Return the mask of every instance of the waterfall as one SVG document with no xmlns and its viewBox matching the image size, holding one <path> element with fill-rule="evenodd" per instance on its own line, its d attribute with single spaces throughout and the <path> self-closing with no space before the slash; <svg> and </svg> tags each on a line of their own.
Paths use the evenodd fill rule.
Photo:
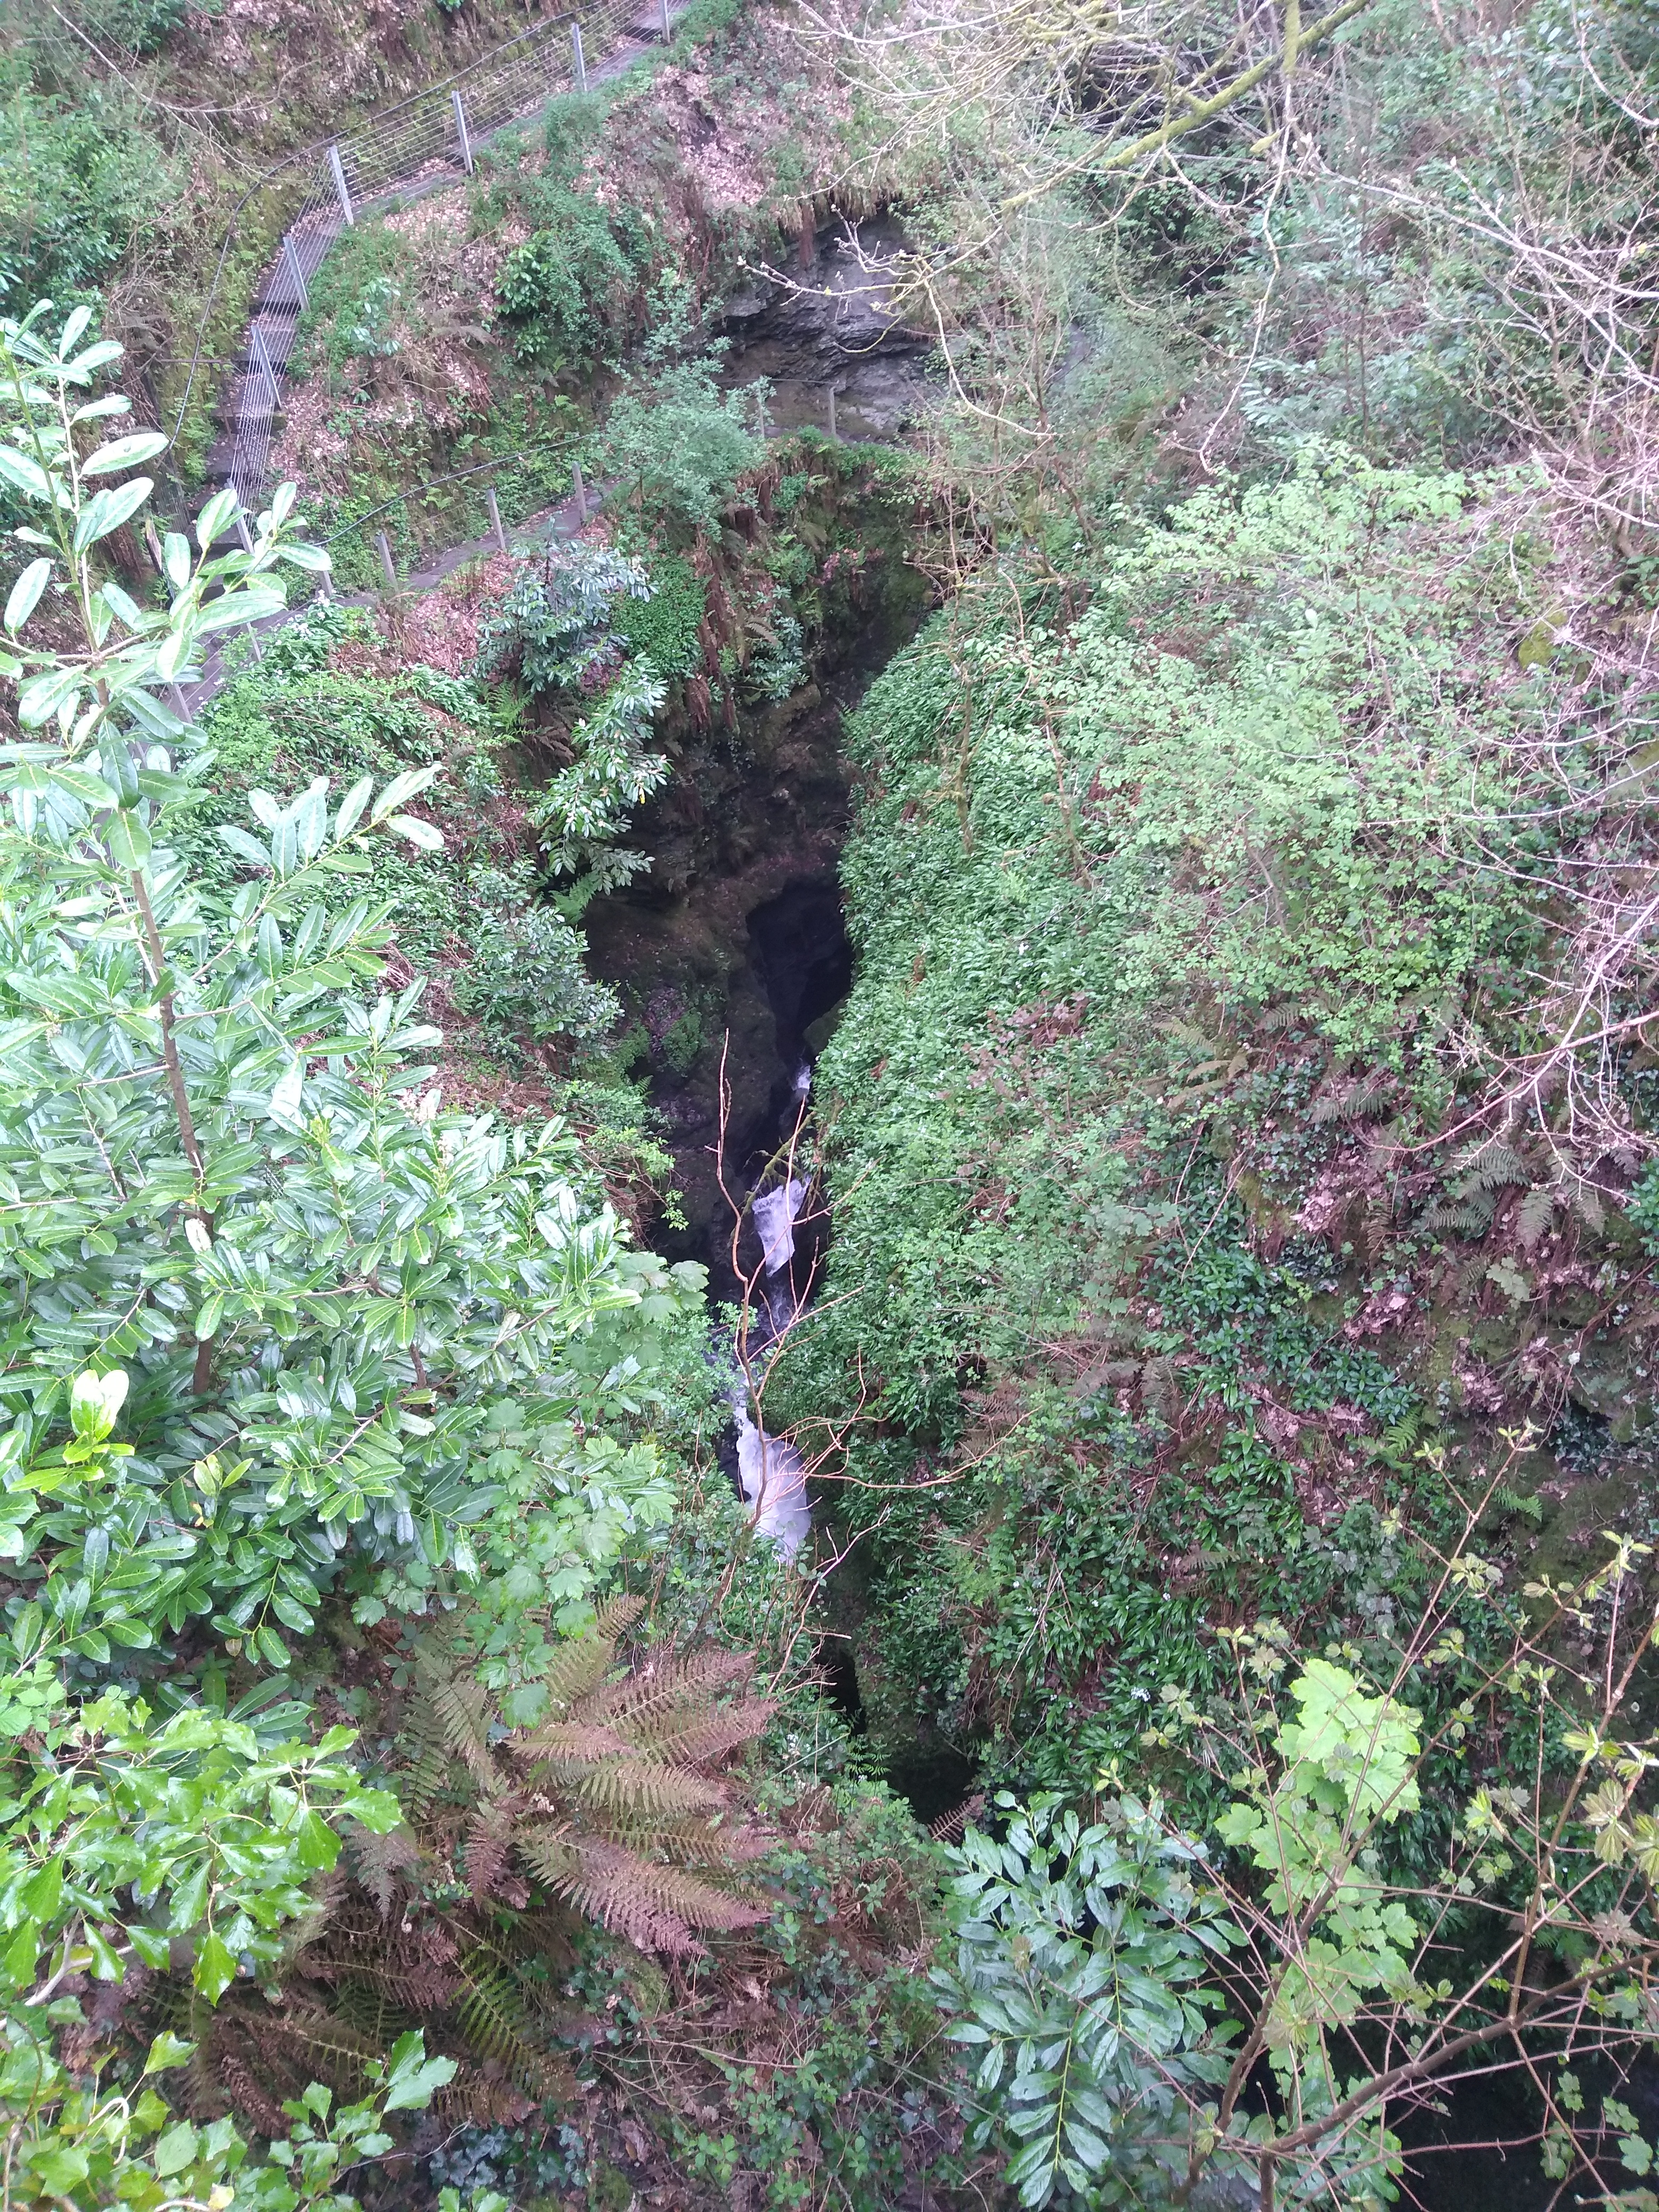
<svg viewBox="0 0 1659 2212">
<path fill-rule="evenodd" d="M 805 1194 L 805 1183 L 792 1177 L 787 1184 L 754 1197 L 750 1211 L 763 1244 L 764 1270 L 769 1276 L 777 1274 L 793 1261 L 795 1247 L 793 1225 L 799 1212 Z"/>
<path fill-rule="evenodd" d="M 739 1482 L 757 1532 L 771 1539 L 785 1556 L 793 1558 L 811 1531 L 811 1518 L 805 1492 L 805 1468 L 794 1446 L 774 1437 L 756 1425 L 748 1413 L 745 1389 L 740 1382 L 733 1396 L 737 1423 Z"/>
<path fill-rule="evenodd" d="M 796 1448 L 759 1428 L 750 1416 L 747 1378 L 738 1376 L 731 1394 L 736 1420 L 739 1483 L 757 1531 L 772 1540 L 786 1557 L 793 1557 L 811 1531 L 811 1515 L 805 1495 L 805 1468 Z M 783 1335 L 799 1311 L 800 1301 L 788 1273 L 795 1251 L 793 1224 L 805 1200 L 807 1184 L 792 1176 L 783 1184 L 753 1196 L 750 1210 L 762 1243 L 764 1280 L 760 1288 L 766 1314 L 763 1328 L 749 1340 L 762 1355 Z M 793 1083 L 793 1097 L 804 1103 L 811 1087 L 811 1065 L 803 1062 Z"/>
</svg>

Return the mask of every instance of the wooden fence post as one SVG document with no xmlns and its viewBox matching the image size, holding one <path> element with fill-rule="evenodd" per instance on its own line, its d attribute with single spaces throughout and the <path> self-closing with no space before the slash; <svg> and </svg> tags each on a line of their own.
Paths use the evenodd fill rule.
<svg viewBox="0 0 1659 2212">
<path fill-rule="evenodd" d="M 492 529 L 499 550 L 505 555 L 509 549 L 500 513 L 496 492 L 492 485 L 486 488 L 485 493 Z"/>
<path fill-rule="evenodd" d="M 585 527 L 587 519 L 586 494 L 580 462 L 573 462 L 573 491 L 577 510 L 579 528 Z"/>
</svg>

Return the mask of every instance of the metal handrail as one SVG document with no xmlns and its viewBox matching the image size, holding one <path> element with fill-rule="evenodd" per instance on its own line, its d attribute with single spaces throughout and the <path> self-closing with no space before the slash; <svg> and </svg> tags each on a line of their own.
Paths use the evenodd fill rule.
<svg viewBox="0 0 1659 2212">
<path fill-rule="evenodd" d="M 229 218 L 198 325 L 184 392 L 171 437 L 178 440 L 189 405 L 206 333 L 229 250 L 237 234 L 241 216 L 254 196 L 295 163 L 325 159 L 329 145 L 338 143 L 339 133 L 333 133 L 292 150 L 255 179 L 238 201 Z M 574 9 L 563 9 L 515 34 L 449 76 L 371 116 L 349 137 L 360 138 L 422 101 L 455 88 L 464 78 L 531 39 L 574 20 Z"/>
</svg>

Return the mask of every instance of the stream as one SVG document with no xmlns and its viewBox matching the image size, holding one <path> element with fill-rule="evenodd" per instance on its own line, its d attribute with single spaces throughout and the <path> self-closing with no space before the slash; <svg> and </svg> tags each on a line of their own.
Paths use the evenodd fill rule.
<svg viewBox="0 0 1659 2212">
<path fill-rule="evenodd" d="M 885 661 L 914 632 L 926 605 L 926 586 L 901 559 L 878 554 L 817 649 L 811 677 L 787 698 L 742 706 L 734 729 L 700 729 L 672 711 L 659 731 L 677 765 L 672 783 L 638 811 L 632 841 L 652 855 L 649 872 L 590 907 L 586 918 L 592 971 L 617 991 L 628 1014 L 635 1072 L 645 1073 L 675 1158 L 684 1224 L 658 1224 L 653 1242 L 669 1258 L 704 1263 L 713 1306 L 750 1306 L 743 1348 L 750 1376 L 732 1368 L 733 1434 L 723 1458 L 761 1530 L 792 1557 L 811 1534 L 805 1472 L 793 1446 L 765 1432 L 751 1400 L 770 1353 L 811 1293 L 828 1233 L 805 1168 L 794 1173 L 779 1159 L 806 1114 L 815 1061 L 852 983 L 853 962 L 836 877 L 850 795 L 840 744 L 842 719 Z M 758 276 L 727 301 L 716 331 L 727 344 L 721 380 L 732 387 L 766 376 L 772 428 L 827 427 L 832 392 L 842 438 L 894 440 L 915 410 L 927 347 L 887 312 L 885 289 L 862 265 L 898 242 L 884 224 L 826 226 L 808 240 L 791 275 Z M 732 1366 L 729 1338 L 718 1356 Z"/>
</svg>

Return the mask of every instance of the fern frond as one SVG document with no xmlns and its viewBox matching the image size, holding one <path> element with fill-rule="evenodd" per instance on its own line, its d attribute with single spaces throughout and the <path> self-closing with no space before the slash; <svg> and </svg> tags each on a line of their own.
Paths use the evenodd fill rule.
<svg viewBox="0 0 1659 2212">
<path fill-rule="evenodd" d="M 600 1759 L 627 1749 L 623 1737 L 609 1728 L 573 1720 L 549 1722 L 513 1739 L 513 1747 L 528 1757 L 573 1760 Z"/>
<path fill-rule="evenodd" d="M 1534 1493 L 1520 1493 L 1506 1484 L 1499 1483 L 1494 1492 L 1495 1500 L 1505 1511 L 1520 1514 L 1530 1519 L 1536 1524 L 1541 1524 L 1543 1517 L 1543 1501 Z"/>
<path fill-rule="evenodd" d="M 353 1822 L 346 1832 L 347 1856 L 356 1881 L 374 1899 L 383 1918 L 388 1917 L 400 1875 L 418 1866 L 420 1850 L 409 1827 L 403 1826 L 380 1835 Z"/>
<path fill-rule="evenodd" d="M 1574 1210 L 1593 1234 L 1599 1233 L 1605 1226 L 1606 1211 L 1601 1194 L 1589 1183 L 1577 1182 L 1573 1187 L 1571 1201 Z"/>
<path fill-rule="evenodd" d="M 463 1850 L 463 1863 L 471 1893 L 476 1902 L 485 1903 L 497 1896 L 511 1850 L 515 1808 L 511 1800 L 490 1796 L 471 1815 Z"/>
<path fill-rule="evenodd" d="M 1491 1199 L 1480 1195 L 1457 1201 L 1441 1202 L 1429 1208 L 1424 1218 L 1424 1225 L 1431 1231 L 1452 1231 L 1463 1234 L 1480 1234 L 1490 1226 L 1495 1210 Z"/>
<path fill-rule="evenodd" d="M 1374 1118 L 1386 1112 L 1394 1087 L 1393 1079 L 1385 1072 L 1375 1071 L 1356 1085 L 1342 1105 L 1343 1119 L 1352 1120 Z"/>
<path fill-rule="evenodd" d="M 1530 1183 L 1530 1175 L 1521 1158 L 1510 1146 L 1495 1138 L 1486 1139 L 1459 1163 L 1461 1171 L 1470 1177 L 1481 1189 L 1492 1189 L 1512 1184 L 1523 1186 Z"/>
<path fill-rule="evenodd" d="M 289 2040 L 302 2049 L 307 2066 L 313 2069 L 325 2063 L 359 2079 L 366 2067 L 385 2057 L 384 2047 L 374 2038 L 330 2011 L 289 2002 L 260 2021 L 252 2039 Z"/>
<path fill-rule="evenodd" d="M 1547 1233 L 1555 1211 L 1558 1193 L 1549 1187 L 1539 1186 L 1528 1190 L 1522 1197 L 1516 1216 L 1516 1232 L 1518 1243 L 1523 1251 L 1530 1252 Z"/>
<path fill-rule="evenodd" d="M 567 1894 L 567 1881 L 580 1869 L 580 1856 L 568 1824 L 556 1826 L 539 1824 L 520 1829 L 516 1838 L 517 1849 L 539 1880 L 557 1894 Z"/>
<path fill-rule="evenodd" d="M 1308 1118 L 1315 1124 L 1328 1125 L 1337 1121 L 1348 1121 L 1375 1117 L 1385 1111 L 1393 1087 L 1393 1079 L 1385 1071 L 1373 1071 L 1339 1091 L 1321 1096 L 1313 1102 Z"/>
<path fill-rule="evenodd" d="M 520 2125 L 535 2111 L 535 2104 L 507 2079 L 492 2079 L 478 2069 L 463 2064 L 451 2081 L 435 2094 L 431 2110 L 448 2130 L 465 2126 L 485 2127 Z M 556 2094 L 563 2100 L 574 2096 L 574 2080 L 562 2075 L 556 2062 L 550 2062 L 550 2073 L 561 2077 Z"/>
<path fill-rule="evenodd" d="M 542 1677 L 553 1712 L 562 1714 L 601 1686 L 614 1663 L 616 1638 L 592 1630 L 560 1645 Z"/>
<path fill-rule="evenodd" d="M 521 2000 L 511 1977 L 498 1966 L 469 1964 L 454 2006 L 470 2045 L 503 2068 L 520 2085 L 539 2094 L 551 2093 L 553 2069 L 549 2057 L 532 2042 Z"/>
<path fill-rule="evenodd" d="M 738 1826 L 727 1826 L 705 1814 L 654 1818 L 629 1815 L 624 1813 L 605 1816 L 604 1840 L 617 1842 L 632 1851 L 672 1863 L 720 1872 L 764 1854 L 770 1845 L 765 1838 Z M 583 1838 L 592 1832 L 584 1828 Z"/>
<path fill-rule="evenodd" d="M 347 2027 L 370 2038 L 382 2053 L 404 2033 L 416 2023 L 416 2016 L 401 2007 L 388 2002 L 385 1993 L 351 1978 L 345 1978 L 332 1993 L 332 2008 L 337 2017 Z"/>
<path fill-rule="evenodd" d="M 708 1948 L 677 1916 L 659 1911 L 647 1899 L 631 1892 L 626 1885 L 607 1877 L 591 1877 L 580 1870 L 563 1886 L 563 1893 L 589 1917 L 617 1934 L 622 1935 L 641 1949 L 684 1957 L 705 1957 Z"/>
<path fill-rule="evenodd" d="M 618 1889 L 698 1930 L 725 1932 L 755 1924 L 765 1916 L 752 1902 L 728 1893 L 682 1869 L 654 1863 L 611 1845 L 586 1847 L 582 1854 L 586 1877 L 592 1884 L 614 1882 Z"/>
<path fill-rule="evenodd" d="M 616 1816 L 651 1819 L 720 1809 L 726 1802 L 727 1792 L 719 1784 L 642 1755 L 635 1755 L 562 1771 L 558 1778 L 569 1792 L 588 1805 Z"/>
<path fill-rule="evenodd" d="M 434 1717 L 447 1750 L 463 1761 L 475 1779 L 486 1785 L 495 1778 L 495 1765 L 490 1748 L 489 1696 L 482 1684 L 422 1653 L 417 1656 L 416 1671 L 418 1692 Z"/>
<path fill-rule="evenodd" d="M 620 1593 L 605 1599 L 596 1608 L 592 1633 L 610 1645 L 613 1657 L 616 1645 L 628 1631 L 637 1624 L 646 1610 L 645 1600 L 638 1595 Z"/>
<path fill-rule="evenodd" d="M 256 2078 L 244 2058 L 234 2053 L 221 2060 L 217 2074 L 236 2111 L 262 2134 L 271 2138 L 282 2136 L 288 2124 L 279 2103 L 271 2098 Z"/>
<path fill-rule="evenodd" d="M 585 1700 L 581 1718 L 587 1721 L 608 1720 L 625 1729 L 648 1715 L 688 1703 L 710 1708 L 719 1690 L 749 1678 L 754 1667 L 751 1655 L 713 1649 L 678 1657 L 665 1651 L 649 1654 L 634 1671 Z"/>
<path fill-rule="evenodd" d="M 560 1884 L 563 1892 L 609 1929 L 623 1935 L 641 1948 L 688 1956 L 704 1954 L 695 1929 L 727 1931 L 755 1923 L 764 1916 L 755 1905 L 717 1889 L 678 1869 L 653 1864 L 613 1844 L 584 1843 L 580 1848 L 580 1868 Z"/>
<path fill-rule="evenodd" d="M 670 1714 L 635 1731 L 640 1747 L 675 1767 L 697 1767 L 712 1764 L 760 1735 L 777 1710 L 776 1700 L 747 1698 L 700 1717 L 682 1722 L 678 1714 Z"/>
<path fill-rule="evenodd" d="M 414 1726 L 404 1732 L 405 1753 L 408 1762 L 399 1778 L 399 1797 L 405 1812 L 413 1820 L 423 1819 L 446 1783 L 453 1761 L 449 1751 L 436 1727 L 435 1716 L 420 1714 Z"/>
<path fill-rule="evenodd" d="M 394 2004 L 416 2015 L 447 2004 L 454 1989 L 459 1947 L 453 1936 L 441 1925 L 423 1918 L 416 1922 L 406 1938 L 398 1933 L 389 1942 L 385 1923 L 374 1921 L 361 1930 L 347 1928 L 332 1930 L 328 1946 L 313 1946 L 301 1963 L 310 1978 L 337 1988 L 356 1983 L 372 1991 L 380 2002 Z"/>
</svg>

